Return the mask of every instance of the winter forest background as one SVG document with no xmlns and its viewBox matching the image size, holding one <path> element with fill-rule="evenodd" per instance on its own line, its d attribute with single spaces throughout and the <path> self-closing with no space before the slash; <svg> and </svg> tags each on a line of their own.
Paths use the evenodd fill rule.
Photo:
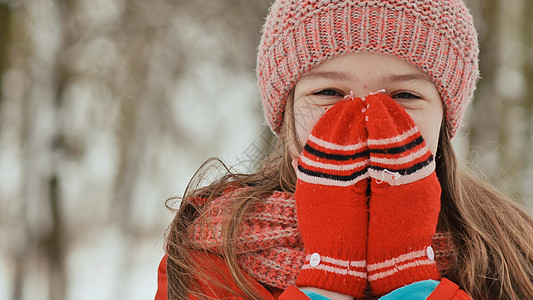
<svg viewBox="0 0 533 300">
<path fill-rule="evenodd" d="M 203 161 L 214 155 L 240 170 L 251 168 L 248 162 L 267 151 L 270 132 L 264 124 L 254 73 L 256 47 L 259 41 L 259 31 L 269 5 L 268 0 L 0 0 L 0 299 L 62 300 L 67 299 L 153 299 L 156 287 L 156 270 L 163 253 L 163 235 L 173 215 L 165 206 L 166 199 L 183 193 L 188 181 Z M 482 76 L 475 101 L 471 107 L 461 133 L 455 140 L 462 158 L 473 160 L 479 170 L 531 211 L 533 206 L 533 59 L 533 0 L 468 0 L 480 35 Z"/>
</svg>

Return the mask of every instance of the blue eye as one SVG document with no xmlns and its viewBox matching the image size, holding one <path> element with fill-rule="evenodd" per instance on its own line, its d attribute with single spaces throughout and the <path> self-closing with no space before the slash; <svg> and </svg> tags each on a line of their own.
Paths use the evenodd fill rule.
<svg viewBox="0 0 533 300">
<path fill-rule="evenodd" d="M 400 92 L 392 95 L 392 98 L 395 99 L 421 99 L 421 97 L 417 95 L 413 94 L 409 92 Z"/>
<path fill-rule="evenodd" d="M 326 90 L 322 90 L 315 93 L 312 95 L 328 96 L 332 97 L 337 96 L 341 97 L 344 96 L 344 95 L 332 89 L 324 89 Z"/>
</svg>

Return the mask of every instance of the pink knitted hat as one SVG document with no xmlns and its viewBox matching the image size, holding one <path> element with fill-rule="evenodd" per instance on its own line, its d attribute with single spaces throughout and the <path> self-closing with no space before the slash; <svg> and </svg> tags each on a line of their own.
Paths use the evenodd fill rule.
<svg viewBox="0 0 533 300">
<path fill-rule="evenodd" d="M 265 118 L 275 134 L 279 134 L 282 122 L 285 103 L 288 94 L 302 74 L 325 61 L 346 53 L 380 53 L 393 55 L 418 67 L 430 76 L 434 82 L 444 103 L 448 131 L 453 136 L 458 128 L 467 105 L 471 101 L 479 75 L 477 34 L 469 11 L 461 0 L 276 0 L 271 7 L 263 29 L 263 34 L 258 51 L 257 68 L 258 84 L 261 92 Z"/>
</svg>

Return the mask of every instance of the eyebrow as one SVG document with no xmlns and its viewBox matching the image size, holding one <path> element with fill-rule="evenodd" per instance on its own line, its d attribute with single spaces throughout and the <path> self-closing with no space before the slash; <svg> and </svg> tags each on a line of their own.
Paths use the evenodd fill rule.
<svg viewBox="0 0 533 300">
<path fill-rule="evenodd" d="M 424 74 L 419 74 L 413 73 L 411 74 L 387 74 L 381 78 L 380 82 L 395 82 L 393 83 L 412 81 L 416 81 L 422 84 L 428 84 L 435 85 L 431 79 L 428 75 Z M 306 79 L 327 79 L 331 80 L 352 81 L 356 81 L 356 78 L 351 74 L 344 72 L 326 71 L 321 72 L 313 72 L 305 74 L 299 80 Z"/>
<path fill-rule="evenodd" d="M 384 77 L 384 82 L 397 82 L 416 81 L 420 83 L 435 85 L 431 79 L 428 75 L 424 74 L 388 74 L 388 75 Z"/>
<path fill-rule="evenodd" d="M 311 72 L 303 75 L 300 79 L 300 80 L 305 79 L 326 79 L 333 80 L 352 81 L 356 81 L 356 78 L 350 74 L 345 72 L 341 72 L 330 71 L 326 72 Z"/>
</svg>

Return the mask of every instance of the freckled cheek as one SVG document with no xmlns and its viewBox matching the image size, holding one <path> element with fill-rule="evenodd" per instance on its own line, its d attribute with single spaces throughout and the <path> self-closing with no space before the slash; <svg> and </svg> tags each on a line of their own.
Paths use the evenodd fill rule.
<svg viewBox="0 0 533 300">
<path fill-rule="evenodd" d="M 302 147 L 304 146 L 313 128 L 321 117 L 325 112 L 324 107 L 320 107 L 314 106 L 313 107 L 307 106 L 295 106 L 294 112 L 295 118 L 295 126 L 299 141 Z"/>
<path fill-rule="evenodd" d="M 410 113 L 411 117 L 417 126 L 421 134 L 425 141 L 427 146 L 434 156 L 437 150 L 441 124 L 442 118 L 437 115 L 430 114 L 426 114 L 422 113 Z"/>
</svg>

